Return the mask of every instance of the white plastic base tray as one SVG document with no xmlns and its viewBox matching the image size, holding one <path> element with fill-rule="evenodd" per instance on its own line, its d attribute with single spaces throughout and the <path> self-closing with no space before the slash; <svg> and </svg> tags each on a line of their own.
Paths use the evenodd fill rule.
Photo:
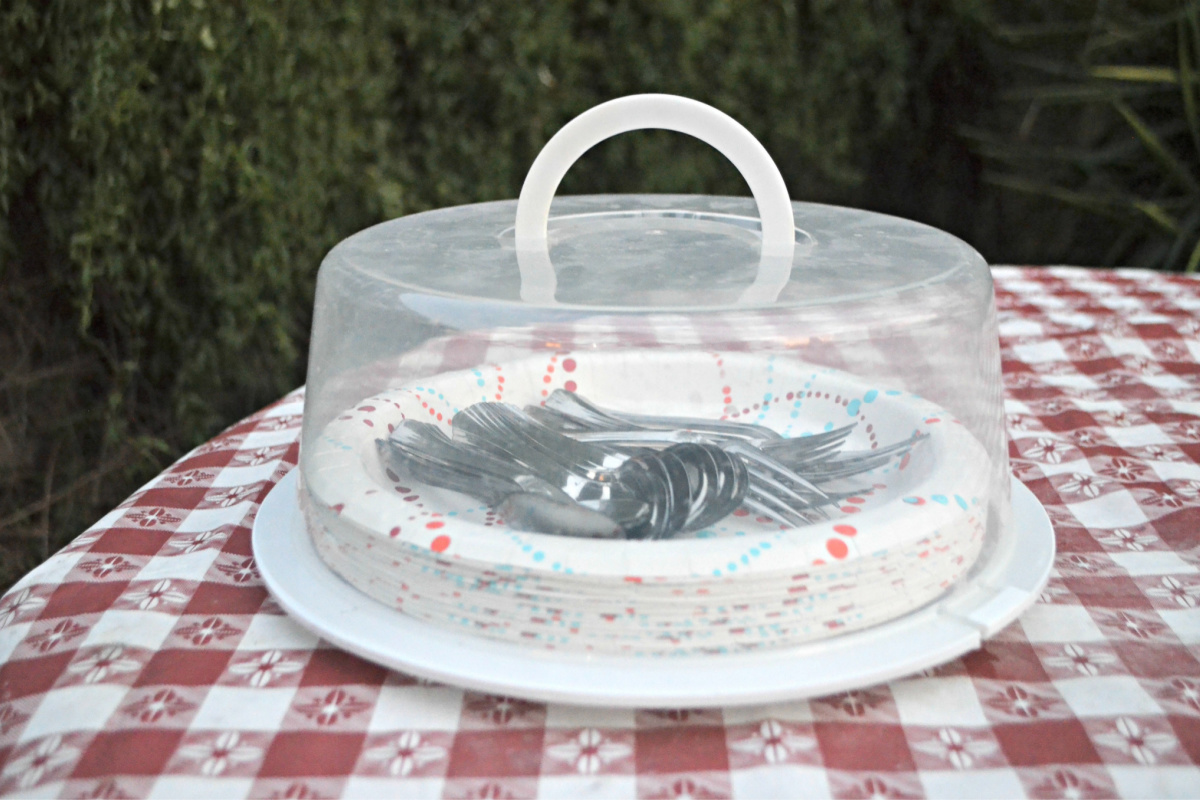
<svg viewBox="0 0 1200 800">
<path fill-rule="evenodd" d="M 998 547 L 983 553 L 968 583 L 932 605 L 883 625 L 796 647 L 744 654 L 693 658 L 638 658 L 538 650 L 464 634 L 418 621 L 369 598 L 335 575 L 318 556 L 306 529 L 297 496 L 298 470 L 291 471 L 263 502 L 253 527 L 253 549 L 259 570 L 274 599 L 301 625 L 334 644 L 371 661 L 421 677 L 477 690 L 543 701 L 614 707 L 714 707 L 755 704 L 817 696 L 881 683 L 939 665 L 980 647 L 983 640 L 1011 622 L 1033 603 L 1048 580 L 1055 552 L 1054 534 L 1048 516 L 1034 495 L 1014 478 L 1012 485 L 1014 531 Z"/>
</svg>

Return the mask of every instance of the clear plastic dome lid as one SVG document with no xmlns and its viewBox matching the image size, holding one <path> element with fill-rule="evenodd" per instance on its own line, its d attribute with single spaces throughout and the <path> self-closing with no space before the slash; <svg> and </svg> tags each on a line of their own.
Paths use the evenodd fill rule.
<svg viewBox="0 0 1200 800">
<path fill-rule="evenodd" d="M 881 462 L 826 493 L 835 499 L 814 516 L 831 534 L 813 541 L 832 550 L 822 558 L 795 549 L 787 566 L 852 558 L 867 542 L 836 531 L 867 518 L 895 533 L 895 548 L 924 525 L 907 514 L 963 514 L 950 539 L 968 541 L 968 516 L 986 530 L 962 568 L 1003 533 L 1009 515 L 1008 460 L 1003 422 L 998 341 L 990 271 L 979 253 L 949 234 L 915 222 L 853 209 L 791 202 L 780 174 L 762 146 L 741 126 L 717 110 L 682 98 L 648 94 L 601 105 L 565 126 L 534 162 L 519 199 L 418 213 L 369 228 L 339 243 L 321 265 L 315 305 L 301 459 L 305 490 L 314 507 L 337 510 L 340 522 L 362 532 L 393 532 L 410 547 L 508 568 L 610 575 L 662 565 L 665 553 L 563 537 L 562 557 L 535 532 L 514 534 L 493 502 L 420 491 L 380 460 L 375 441 L 418 419 L 456 440 L 456 417 L 475 404 L 504 403 L 527 409 L 565 409 L 564 391 L 628 419 L 686 418 L 759 426 L 781 440 L 843 432 L 845 453 L 894 452 L 899 443 L 931 438 L 899 460 Z M 739 167 L 754 197 L 614 195 L 553 198 L 565 170 L 589 147 L 619 132 L 650 127 L 682 131 L 710 143 Z M 781 535 L 775 554 L 793 545 L 786 532 L 804 528 L 787 514 L 784 489 L 755 489 L 753 460 L 747 514 L 762 530 L 719 524 L 661 543 L 692 548 L 666 572 L 681 580 L 773 569 L 729 542 L 745 535 Z"/>
</svg>

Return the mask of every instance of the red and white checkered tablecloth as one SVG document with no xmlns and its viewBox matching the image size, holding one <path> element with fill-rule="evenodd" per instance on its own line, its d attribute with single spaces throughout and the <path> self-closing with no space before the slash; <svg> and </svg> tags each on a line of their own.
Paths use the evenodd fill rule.
<svg viewBox="0 0 1200 800">
<path fill-rule="evenodd" d="M 1051 582 L 1035 607 L 976 653 L 911 679 L 815 700 L 722 710 L 631 711 L 528 703 L 418 681 L 335 650 L 291 622 L 268 596 L 255 569 L 249 535 L 258 504 L 296 461 L 303 394 L 295 392 L 184 457 L 0 598 L 0 792 L 18 797 L 646 797 L 1200 797 L 1200 281 L 1145 272 L 997 268 L 996 278 L 1014 472 L 1044 502 L 1056 529 L 1059 554 Z"/>
</svg>

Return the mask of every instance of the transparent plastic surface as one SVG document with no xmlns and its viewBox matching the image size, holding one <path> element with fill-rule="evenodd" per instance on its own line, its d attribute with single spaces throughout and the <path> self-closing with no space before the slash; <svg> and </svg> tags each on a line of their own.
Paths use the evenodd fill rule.
<svg viewBox="0 0 1200 800">
<path fill-rule="evenodd" d="M 790 202 L 781 174 L 761 145 L 735 121 L 711 107 L 678 96 L 640 95 L 607 102 L 577 117 L 551 139 L 530 169 L 519 200 L 439 210 L 381 224 L 345 240 L 326 257 L 318 281 L 301 457 L 301 504 L 317 553 L 336 573 L 373 598 L 421 620 L 523 645 L 566 651 L 662 656 L 715 655 L 789 646 L 878 625 L 935 602 L 950 615 L 964 588 L 994 590 L 971 571 L 981 554 L 999 552 L 1012 541 L 997 332 L 990 273 L 981 257 L 961 241 L 927 226 L 864 211 Z M 553 198 L 562 175 L 583 152 L 608 136 L 650 126 L 698 136 L 729 158 L 744 176 L 754 198 L 639 195 Z"/>
<path fill-rule="evenodd" d="M 373 227 L 343 241 L 325 258 L 318 280 L 307 386 L 304 450 L 332 419 L 364 398 L 445 372 L 478 366 L 488 349 L 516 352 L 575 349 L 610 352 L 636 350 L 645 343 L 701 352 L 730 350 L 766 354 L 845 371 L 887 387 L 920 395 L 955 414 L 984 446 L 992 460 L 997 497 L 1003 495 L 1007 477 L 998 341 L 991 277 L 984 259 L 964 242 L 932 227 L 884 215 L 818 204 L 794 203 L 797 247 L 790 278 L 775 302 L 751 308 L 735 304 L 757 275 L 758 247 L 754 202 L 748 198 L 648 195 L 557 198 L 549 225 L 550 254 L 558 280 L 556 305 L 532 304 L 521 300 L 521 278 L 513 238 L 514 200 L 416 214 Z M 732 403 L 721 412 L 738 419 L 746 406 Z"/>
<path fill-rule="evenodd" d="M 859 423 L 852 440 L 863 449 L 877 444 L 864 400 L 875 392 L 917 397 L 931 408 L 921 418 L 959 422 L 979 448 L 958 448 L 987 479 L 979 491 L 988 535 L 965 553 L 969 561 L 1005 533 L 1010 509 L 1006 442 L 1002 425 L 1000 366 L 991 278 L 984 260 L 963 242 L 925 225 L 861 211 L 802 203 L 792 205 L 798 227 L 791 275 L 773 302 L 748 305 L 742 302 L 760 267 L 754 203 L 744 198 L 638 195 L 558 198 L 548 228 L 556 301 L 523 301 L 521 268 L 513 240 L 514 201 L 422 213 L 373 227 L 342 242 L 325 260 L 318 281 L 301 458 L 305 486 L 346 486 L 349 471 L 368 476 L 368 486 L 396 504 L 364 523 L 347 512 L 320 513 L 346 502 L 335 489 L 308 494 L 310 525 L 329 540 L 320 551 L 344 576 L 353 576 L 387 547 L 386 540 L 370 556 L 336 541 L 338 526 L 361 538 L 402 528 L 405 541 L 394 554 L 396 579 L 431 569 L 410 561 L 411 550 L 431 547 L 469 515 L 463 514 L 443 528 L 444 514 L 472 511 L 426 494 L 405 505 L 401 489 L 413 489 L 384 475 L 367 443 L 375 429 L 357 444 L 338 439 L 346 460 L 330 461 L 331 426 L 370 424 L 380 398 L 398 405 L 404 392 L 414 397 L 401 416 L 443 425 L 473 398 L 467 394 L 443 400 L 455 382 L 480 385 L 479 400 L 537 405 L 554 389 L 575 389 L 573 363 L 603 363 L 611 377 L 588 398 L 627 411 L 712 417 L 773 425 L 789 437 L 819 432 L 834 420 Z M 669 542 L 569 542 L 575 553 L 597 547 L 623 550 L 620 564 L 645 574 L 656 561 L 673 565 L 704 540 L 682 539 Z M 805 375 L 825 370 L 853 380 L 841 403 L 844 416 L 831 417 L 805 396 Z M 355 584 L 382 599 L 400 590 L 377 574 Z M 689 385 L 718 355 L 736 377 L 718 387 L 725 366 Z M 478 515 L 479 533 L 512 537 L 494 518 Z M 542 564 L 504 564 L 505 556 L 493 554 L 485 566 L 537 570 Z M 905 590 L 929 602 L 946 588 L 929 586 Z M 830 523 L 853 521 L 859 509 L 844 503 Z M 658 368 L 637 367 L 648 357 L 663 360 Z M 799 539 L 815 535 L 798 526 L 791 535 Z M 947 468 L 915 459 L 921 469 Z M 888 516 L 889 505 L 865 510 Z M 436 558 L 469 555 L 431 552 Z M 635 382 L 621 389 L 626 372 Z M 879 620 L 864 613 L 862 625 Z"/>
</svg>

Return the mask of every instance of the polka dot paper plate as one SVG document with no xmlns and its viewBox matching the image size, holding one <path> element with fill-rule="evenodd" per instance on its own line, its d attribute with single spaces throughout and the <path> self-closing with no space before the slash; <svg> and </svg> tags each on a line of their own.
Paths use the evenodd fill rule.
<svg viewBox="0 0 1200 800">
<path fill-rule="evenodd" d="M 314 510 L 324 512 L 352 548 L 373 549 L 375 559 L 435 555 L 468 568 L 516 570 L 523 574 L 630 581 L 700 581 L 749 576 L 767 578 L 897 551 L 932 534 L 952 539 L 985 515 L 990 459 L 971 434 L 945 412 L 917 396 L 866 383 L 852 375 L 779 357 L 734 353 L 656 350 L 622 354 L 554 353 L 439 375 L 425 382 L 365 399 L 329 423 L 305 458 L 303 485 Z M 903 441 L 916 433 L 929 434 L 908 455 L 853 481 L 865 490 L 831 511 L 831 520 L 795 529 L 741 510 L 705 530 L 666 541 L 599 541 L 517 531 L 501 526 L 492 510 L 465 495 L 395 480 L 379 463 L 374 442 L 405 418 L 435 423 L 451 434 L 450 420 L 459 410 L 479 401 L 503 401 L 521 406 L 538 402 L 556 387 L 576 391 L 593 402 L 622 411 L 738 420 L 771 427 L 787 438 L 801 436 L 857 423 L 844 448 L 859 451 Z"/>
</svg>

